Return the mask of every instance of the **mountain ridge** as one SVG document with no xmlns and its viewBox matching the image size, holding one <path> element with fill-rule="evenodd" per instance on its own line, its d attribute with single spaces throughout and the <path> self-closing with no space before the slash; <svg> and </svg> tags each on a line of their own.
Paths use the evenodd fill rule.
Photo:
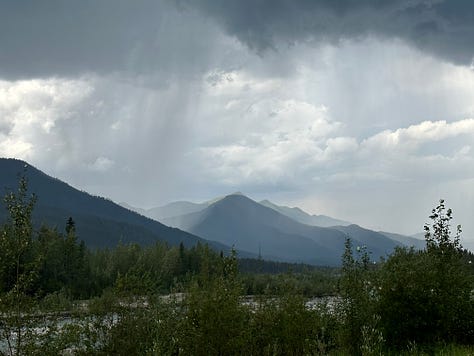
<svg viewBox="0 0 474 356">
<path fill-rule="evenodd" d="M 192 246 L 199 242 L 208 243 L 214 248 L 228 251 L 229 247 L 212 241 L 208 241 L 202 238 L 176 228 L 166 226 L 154 220 L 120 206 L 109 199 L 95 196 L 79 190 L 64 182 L 48 175 L 25 161 L 14 159 L 0 158 L 0 187 L 7 191 L 17 189 L 19 175 L 24 175 L 28 181 L 28 191 L 37 195 L 37 201 L 33 214 L 33 221 L 37 227 L 43 223 L 53 226 L 62 227 L 70 216 L 74 219 L 80 238 L 90 247 L 111 247 L 120 242 L 126 243 L 133 242 L 144 244 L 151 244 L 157 241 L 161 241 L 174 245 L 178 245 L 182 242 L 185 246 Z M 6 221 L 8 214 L 4 207 L 0 211 L 0 221 Z"/>
<path fill-rule="evenodd" d="M 254 252 L 263 248 L 263 257 L 270 255 L 281 260 L 293 261 L 297 260 L 306 263 L 312 263 L 339 264 L 346 238 L 351 237 L 354 245 L 367 246 L 375 259 L 379 258 L 393 251 L 396 246 L 404 246 L 404 244 L 377 232 L 363 228 L 354 224 L 346 226 L 320 227 L 303 224 L 275 210 L 260 204 L 245 196 L 231 194 L 210 205 L 203 210 L 181 216 L 164 219 L 164 223 L 181 228 L 194 234 L 229 245 L 235 245 L 242 249 Z"/>
<path fill-rule="evenodd" d="M 275 204 L 268 200 L 263 200 L 258 203 L 275 210 L 285 215 L 290 217 L 295 220 L 305 224 L 314 226 L 327 227 L 340 225 L 342 226 L 346 225 L 350 225 L 352 223 L 342 220 L 333 218 L 326 215 L 321 215 L 309 214 L 300 208 L 298 207 L 293 207 L 283 206 Z"/>
<path fill-rule="evenodd" d="M 246 196 L 240 192 L 235 192 L 224 196 L 220 196 L 210 200 L 199 203 L 192 202 L 184 200 L 170 202 L 164 205 L 145 209 L 132 206 L 123 201 L 120 205 L 153 219 L 159 221 L 184 215 L 202 210 L 214 203 L 231 195 L 239 195 Z M 290 207 L 276 204 L 266 199 L 258 202 L 260 204 L 277 211 L 297 221 L 308 225 L 324 227 L 336 226 L 339 225 L 344 226 L 352 224 L 352 223 L 325 215 L 310 214 L 298 207 Z"/>
</svg>

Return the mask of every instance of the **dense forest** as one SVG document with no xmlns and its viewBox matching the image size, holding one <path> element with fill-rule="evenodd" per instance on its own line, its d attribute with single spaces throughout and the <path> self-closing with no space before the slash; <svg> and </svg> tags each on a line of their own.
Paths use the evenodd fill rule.
<svg viewBox="0 0 474 356">
<path fill-rule="evenodd" d="M 90 249 L 78 239 L 73 216 L 65 222 L 64 232 L 44 225 L 36 231 L 30 221 L 37 199 L 28 193 L 27 180 L 22 178 L 16 191 L 9 191 L 4 199 L 10 218 L 0 229 L 0 354 L 53 355 L 68 353 L 82 355 L 312 355 L 443 354 L 472 354 L 474 347 L 474 256 L 460 246 L 461 228 L 451 231 L 452 212 L 441 200 L 430 216 L 433 224 L 425 226 L 426 248 L 422 250 L 399 248 L 384 259 L 374 262 L 364 246 L 355 246 L 347 239 L 341 268 L 318 267 L 251 259 L 239 259 L 235 252 L 226 254 L 199 243 L 192 247 L 172 246 L 159 242 L 149 246 L 119 243 L 115 248 Z"/>
</svg>

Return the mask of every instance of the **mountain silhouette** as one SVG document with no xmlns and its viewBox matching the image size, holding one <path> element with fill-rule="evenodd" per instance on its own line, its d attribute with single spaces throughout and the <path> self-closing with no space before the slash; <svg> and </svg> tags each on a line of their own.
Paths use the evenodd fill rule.
<svg viewBox="0 0 474 356">
<path fill-rule="evenodd" d="M 245 196 L 233 194 L 225 197 L 212 204 L 200 211 L 162 220 L 166 225 L 175 226 L 207 239 L 214 240 L 227 245 L 233 245 L 237 248 L 255 253 L 260 252 L 264 258 L 295 262 L 302 262 L 321 265 L 336 265 L 340 263 L 345 241 L 347 237 L 351 238 L 354 246 L 366 246 L 371 253 L 372 258 L 376 259 L 392 252 L 395 247 L 403 244 L 375 231 L 364 229 L 356 225 L 330 227 L 332 228 L 312 226 L 298 222 L 272 208 L 267 207 L 256 202 Z"/>
<path fill-rule="evenodd" d="M 156 221 L 136 213 L 102 197 L 94 196 L 74 188 L 58 179 L 49 176 L 22 160 L 0 158 L 0 188 L 5 192 L 18 190 L 19 175 L 24 175 L 28 181 L 28 192 L 37 195 L 37 201 L 33 213 L 33 221 L 36 228 L 45 223 L 62 231 L 68 218 L 72 217 L 75 222 L 79 239 L 83 240 L 87 246 L 92 248 L 113 247 L 120 242 L 125 243 L 135 242 L 143 245 L 152 244 L 159 240 L 172 245 L 178 245 L 182 243 L 186 246 L 193 246 L 199 242 L 206 243 L 218 250 L 228 251 L 229 247 L 216 242 L 208 241 L 184 231 L 166 226 Z M 0 205 L 0 222 L 5 222 L 8 217 L 8 213 L 2 201 Z"/>
</svg>

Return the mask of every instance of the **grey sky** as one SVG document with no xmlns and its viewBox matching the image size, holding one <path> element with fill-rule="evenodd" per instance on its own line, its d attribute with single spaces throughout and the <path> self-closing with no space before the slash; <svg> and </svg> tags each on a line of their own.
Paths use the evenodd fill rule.
<svg viewBox="0 0 474 356">
<path fill-rule="evenodd" d="M 0 155 L 25 159 L 39 168 L 82 189 L 142 207 L 156 206 L 177 199 L 203 200 L 239 190 L 256 199 L 267 198 L 278 203 L 298 205 L 313 213 L 323 213 L 371 227 L 406 233 L 419 232 L 438 199 L 444 197 L 465 230 L 466 245 L 474 248 L 474 225 L 472 217 L 474 202 L 474 3 L 467 1 L 225 1 L 40 1 L 0 1 Z"/>
</svg>

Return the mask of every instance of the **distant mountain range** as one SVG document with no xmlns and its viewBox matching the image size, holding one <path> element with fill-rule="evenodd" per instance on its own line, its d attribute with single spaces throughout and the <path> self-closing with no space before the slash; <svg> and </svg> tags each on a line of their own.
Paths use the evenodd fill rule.
<svg viewBox="0 0 474 356">
<path fill-rule="evenodd" d="M 350 223 L 322 215 L 310 215 L 300 209 L 276 205 L 267 200 L 257 202 L 239 193 L 217 198 L 203 203 L 175 202 L 165 206 L 146 210 L 133 207 L 123 202 L 121 206 L 109 200 L 80 191 L 59 180 L 49 176 L 23 161 L 11 159 L 0 159 L 0 189 L 17 189 L 18 175 L 27 167 L 25 172 L 29 183 L 29 191 L 37 195 L 38 201 L 34 211 L 33 220 L 37 227 L 43 223 L 63 230 L 68 217 L 72 217 L 75 221 L 79 237 L 91 248 L 115 246 L 120 241 L 124 243 L 133 242 L 145 245 L 161 241 L 174 245 L 181 243 L 188 247 L 199 243 L 207 243 L 216 250 L 229 251 L 231 245 L 236 247 L 240 257 L 255 257 L 259 255 L 268 260 L 308 263 L 318 265 L 336 265 L 340 263 L 346 237 L 351 237 L 354 246 L 367 246 L 374 260 L 391 252 L 397 246 L 412 246 L 423 249 L 424 242 L 415 238 L 391 233 L 372 231 Z M 6 221 L 8 215 L 6 209 L 0 207 L 0 223 Z"/>
<path fill-rule="evenodd" d="M 213 204 L 225 198 L 225 197 L 220 197 L 201 203 L 197 203 L 186 201 L 180 201 L 172 202 L 163 206 L 145 209 L 134 207 L 125 202 L 119 203 L 124 207 L 139 213 L 152 219 L 163 221 L 170 218 L 173 218 L 192 213 L 201 211 Z M 314 226 L 327 227 L 340 225 L 343 226 L 351 225 L 351 223 L 324 215 L 311 215 L 297 207 L 290 207 L 277 205 L 268 200 L 261 200 L 259 204 L 272 209 L 292 219 L 301 223 Z M 236 192 L 229 195 L 244 195 L 240 192 Z"/>
<path fill-rule="evenodd" d="M 72 217 L 76 224 L 79 238 L 92 248 L 103 247 L 111 247 L 117 245 L 120 241 L 124 243 L 134 242 L 144 245 L 152 244 L 158 241 L 163 241 L 173 245 L 178 245 L 182 242 L 186 246 L 194 246 L 197 242 L 208 243 L 215 249 L 227 251 L 229 247 L 216 242 L 208 241 L 184 231 L 166 226 L 156 221 L 122 207 L 109 200 L 80 191 L 57 179 L 50 177 L 24 161 L 13 159 L 0 159 L 0 191 L 17 190 L 19 174 L 25 174 L 28 180 L 29 193 L 36 193 L 37 201 L 33 214 L 33 221 L 37 227 L 43 223 L 62 231 L 68 218 Z M 5 222 L 8 216 L 8 212 L 0 201 L 0 223 Z"/>
<path fill-rule="evenodd" d="M 125 202 L 122 202 L 119 204 L 126 208 L 158 221 L 174 217 L 196 212 L 200 211 L 212 204 L 223 198 L 224 197 L 220 197 L 201 203 L 195 203 L 187 201 L 180 201 L 172 202 L 163 206 L 145 209 L 134 207 L 130 205 Z M 238 192 L 232 194 L 242 194 Z"/>
<path fill-rule="evenodd" d="M 310 215 L 300 209 L 277 205 L 267 200 L 258 203 L 238 192 L 230 195 L 202 203 L 178 202 L 169 204 L 162 207 L 141 211 L 152 218 L 159 218 L 164 224 L 182 229 L 196 235 L 228 245 L 234 245 L 239 249 L 262 255 L 265 259 L 333 265 L 340 263 L 345 240 L 349 236 L 353 241 L 354 246 L 366 246 L 371 253 L 374 260 L 393 251 L 396 246 L 412 246 L 423 249 L 424 242 L 407 236 L 373 231 L 348 222 L 321 215 Z"/>
<path fill-rule="evenodd" d="M 322 227 L 341 226 L 347 226 L 352 224 L 349 222 L 337 219 L 324 215 L 311 215 L 307 213 L 298 207 L 294 207 L 280 206 L 273 203 L 268 200 L 264 200 L 260 201 L 261 206 L 262 205 L 277 211 L 282 214 L 287 216 L 301 223 L 309 225 Z"/>
</svg>

